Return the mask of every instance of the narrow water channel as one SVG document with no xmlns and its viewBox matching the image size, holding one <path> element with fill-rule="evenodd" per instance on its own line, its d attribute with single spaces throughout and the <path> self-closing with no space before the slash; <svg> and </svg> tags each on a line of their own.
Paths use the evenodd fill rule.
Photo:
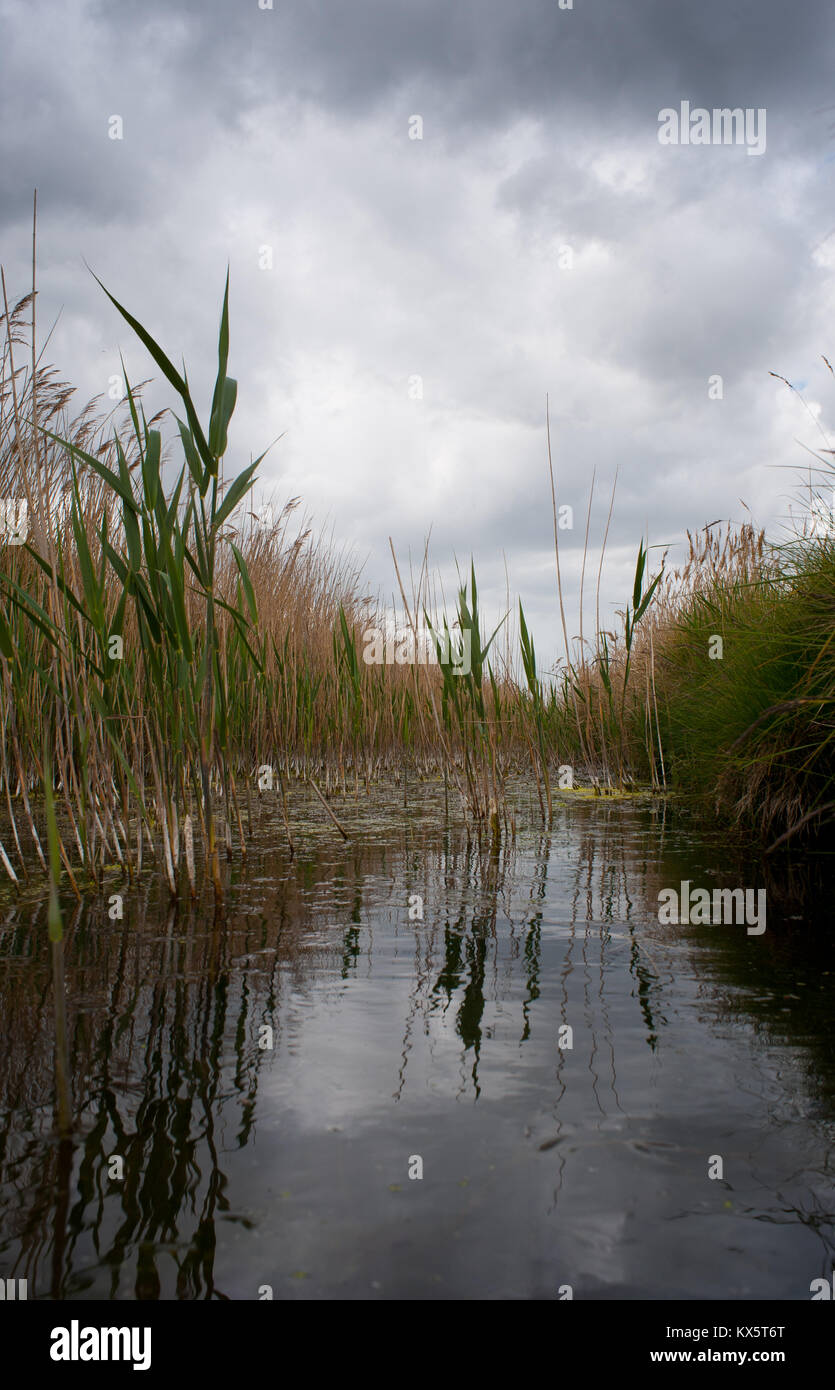
<svg viewBox="0 0 835 1390">
<path fill-rule="evenodd" d="M 418 788 L 385 807 L 378 794 L 338 809 L 352 836 L 343 844 L 329 824 L 311 820 L 291 861 L 278 823 L 263 822 L 246 865 L 233 865 L 228 913 L 217 921 L 204 903 L 175 915 L 156 884 L 124 893 L 123 918 L 113 920 L 107 895 L 66 910 L 64 959 L 72 1134 L 56 1133 L 54 998 L 45 906 L 8 905 L 0 918 L 0 1276 L 27 1278 L 30 1298 L 423 1299 L 810 1299 L 810 1281 L 830 1273 L 835 1252 L 833 995 L 835 935 L 819 878 L 732 854 L 725 838 L 699 830 L 682 810 L 642 801 L 560 803 L 551 832 L 520 823 L 515 842 L 480 855 L 459 826 L 444 823 L 442 796 Z M 743 924 L 667 925 L 658 921 L 658 893 L 681 884 L 767 889 L 767 929 L 755 936 Z"/>
</svg>

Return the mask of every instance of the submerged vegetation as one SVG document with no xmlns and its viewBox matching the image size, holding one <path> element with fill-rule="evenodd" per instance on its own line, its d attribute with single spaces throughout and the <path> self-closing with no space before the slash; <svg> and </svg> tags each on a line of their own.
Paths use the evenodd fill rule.
<svg viewBox="0 0 835 1390">
<path fill-rule="evenodd" d="M 117 865 L 133 877 L 151 857 L 164 873 L 171 892 L 196 891 L 195 844 L 201 849 L 218 901 L 224 896 L 220 854 L 245 853 L 258 798 L 276 796 L 293 850 L 292 782 L 302 778 L 327 803 L 334 788 L 368 789 L 382 775 L 444 778 L 475 828 L 498 837 L 510 818 L 505 779 L 527 765 L 534 780 L 543 817 L 551 820 L 555 797 L 577 778 L 601 794 L 644 785 L 656 791 L 682 789 L 731 822 L 757 827 L 772 846 L 831 824 L 835 803 L 835 539 L 829 526 L 775 547 L 751 526 L 711 528 L 692 538 L 685 567 L 649 576 L 643 540 L 621 633 L 602 632 L 571 650 L 563 605 L 553 472 L 557 582 L 567 658 L 556 673 L 541 672 L 522 606 L 486 637 L 474 567 L 460 587 L 454 615 L 439 609 L 425 560 L 409 595 L 393 557 L 407 628 L 418 643 L 418 624 L 426 624 L 440 661 L 366 663 L 363 633 L 387 623 L 381 605 L 363 592 L 351 562 L 295 524 L 296 498 L 273 520 L 252 513 L 250 496 L 263 454 L 231 479 L 223 477 L 228 434 L 238 388 L 229 374 L 228 282 L 221 315 L 217 376 L 207 423 L 202 422 L 186 379 L 139 323 L 113 299 L 176 394 L 179 467 L 165 456 L 159 416 L 146 420 L 139 388 L 126 383 L 125 409 L 114 427 L 93 403 L 72 420 L 65 413 L 73 391 L 35 357 L 34 292 L 9 308 L 4 281 L 0 381 L 0 496 L 25 504 L 26 527 L 17 535 L 7 524 L 0 559 L 0 788 L 9 826 L 0 853 L 7 877 L 18 883 L 40 865 L 54 886 L 62 872 L 75 891 Z M 447 659 L 466 641 L 467 666 Z"/>
</svg>

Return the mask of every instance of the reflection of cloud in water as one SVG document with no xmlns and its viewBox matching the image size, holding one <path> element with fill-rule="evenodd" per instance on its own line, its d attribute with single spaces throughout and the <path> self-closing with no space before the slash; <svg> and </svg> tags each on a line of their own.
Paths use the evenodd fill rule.
<svg viewBox="0 0 835 1390">
<path fill-rule="evenodd" d="M 436 793 L 426 788 L 419 816 L 407 818 L 399 801 L 362 836 L 362 803 L 345 803 L 355 837 L 346 845 L 311 821 L 296 862 L 257 846 L 226 920 L 173 915 L 149 887 L 125 897 L 125 921 L 111 924 L 100 901 L 87 902 L 65 938 L 67 1010 L 75 1131 L 68 1146 L 53 1141 L 52 999 L 43 909 L 15 906 L 1 928 L 5 965 L 0 994 L 10 1054 L 2 1080 L 3 1157 L 0 1274 L 28 1276 L 35 1296 L 255 1297 L 258 1283 L 273 1283 L 279 1297 L 553 1297 L 558 1284 L 571 1283 L 577 1296 L 802 1297 L 833 1251 L 828 1152 L 833 1128 L 828 1006 L 816 987 L 824 977 L 826 938 L 780 922 L 780 884 L 769 884 L 769 933 L 756 943 L 734 930 L 663 929 L 656 917 L 657 887 L 728 864 L 728 847 L 694 840 L 651 804 L 560 806 L 552 834 L 520 829 L 515 843 L 481 856 L 460 829 L 426 815 Z M 125 1157 L 125 1182 L 107 1179 L 107 1157 Z M 708 1157 L 724 1157 L 723 1180 L 707 1179 Z M 423 897 L 424 921 L 408 920 L 411 894 Z M 424 1180 L 408 1180 L 408 1158 L 423 1158 Z M 259 1028 L 273 1027 L 274 1049 L 258 1048 Z M 560 1025 L 571 1026 L 573 1047 L 559 1048 Z M 796 917 L 797 885 L 785 897 Z"/>
</svg>

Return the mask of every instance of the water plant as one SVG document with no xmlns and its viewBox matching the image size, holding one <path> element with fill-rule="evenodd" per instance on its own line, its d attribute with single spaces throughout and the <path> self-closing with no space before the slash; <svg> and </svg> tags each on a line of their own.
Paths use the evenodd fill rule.
<svg viewBox="0 0 835 1390">
<path fill-rule="evenodd" d="M 218 366 L 208 431 L 203 431 L 186 379 L 137 320 L 105 290 L 183 401 L 186 419 L 176 418 L 185 461 L 168 493 L 162 482 L 162 434 L 148 422 L 125 374 L 126 396 L 133 432 L 132 462 L 118 433 L 113 438 L 116 467 L 78 442 L 62 437 L 38 421 L 36 377 L 31 384 L 30 448 L 37 465 L 41 434 L 63 455 L 68 498 L 61 521 L 70 518 L 72 557 L 39 473 L 26 495 L 40 530 L 20 548 L 34 565 L 34 593 L 6 569 L 0 577 L 7 608 L 0 631 L 4 658 L 19 678 L 20 625 L 36 628 L 42 644 L 36 671 L 57 699 L 56 717 L 65 740 L 59 771 L 82 862 L 95 874 L 94 836 L 97 829 L 122 862 L 131 861 L 124 812 L 132 792 L 140 817 L 149 824 L 144 769 L 151 774 L 165 871 L 172 893 L 177 891 L 181 825 L 195 791 L 215 897 L 223 900 L 211 782 L 217 773 L 227 805 L 236 797 L 230 757 L 229 673 L 247 661 L 255 673 L 261 668 L 253 640 L 258 609 L 243 553 L 222 530 L 250 488 L 263 453 L 224 488 L 219 474 L 238 388 L 227 372 L 229 332 L 227 275 L 218 339 Z M 226 538 L 240 579 L 235 602 L 224 596 L 218 580 L 218 553 Z M 13 338 L 7 331 L 18 460 L 23 457 L 22 426 L 14 385 Z M 126 643 L 132 647 L 135 659 L 124 662 Z"/>
</svg>

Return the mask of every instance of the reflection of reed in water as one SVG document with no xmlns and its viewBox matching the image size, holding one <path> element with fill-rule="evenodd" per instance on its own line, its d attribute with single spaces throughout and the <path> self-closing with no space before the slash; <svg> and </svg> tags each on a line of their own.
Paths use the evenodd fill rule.
<svg viewBox="0 0 835 1390">
<path fill-rule="evenodd" d="M 229 1211 L 221 1153 L 229 1142 L 240 1149 L 250 1140 L 254 1124 L 260 1071 L 268 1054 L 258 1048 L 258 1024 L 266 1018 L 280 1025 L 283 990 L 301 987 L 318 949 L 304 949 L 304 933 L 313 934 L 314 917 L 293 885 L 268 890 L 266 908 L 275 907 L 268 928 L 263 917 L 216 918 L 206 932 L 196 919 L 182 920 L 146 887 L 126 900 L 125 920 L 117 929 L 98 900 L 82 903 L 64 941 L 46 946 L 42 908 L 15 908 L 7 916 L 0 940 L 20 950 L 24 940 L 43 986 L 37 1003 L 31 967 L 10 972 L 2 984 L 2 1011 L 9 1041 L 9 1061 L 0 1078 L 0 1177 L 5 1216 L 0 1262 L 28 1276 L 30 1297 L 43 1296 L 48 1286 L 52 1298 L 80 1297 L 93 1285 L 92 1266 L 109 1267 L 109 1287 L 97 1296 L 152 1298 L 225 1297 L 214 1281 L 216 1221 Z M 52 1135 L 40 1117 L 49 1113 L 53 1077 L 57 1079 L 56 1132 Z M 107 1161 L 116 1153 L 124 1159 L 124 1181 L 110 1180 Z M 71 1132 L 66 1117 L 70 1114 L 68 1057 L 72 1059 L 75 1114 Z M 48 998 L 50 952 L 55 965 L 54 1006 Z M 161 921 L 165 931 L 144 931 L 129 924 Z M 254 957 L 261 968 L 235 966 Z"/>
<path fill-rule="evenodd" d="M 404 1027 L 396 1004 L 384 1016 L 400 1046 L 395 1101 L 403 1097 L 416 1045 L 448 1045 L 459 1068 L 458 1095 L 490 1099 L 488 1054 L 502 1061 L 509 1045 L 553 1055 L 552 1081 L 541 1096 L 553 1126 L 533 1139 L 536 1147 L 553 1151 L 556 1203 L 574 1147 L 566 1117 L 586 1096 L 591 1128 L 621 1126 L 624 1110 L 618 1080 L 616 1028 L 633 1015 L 648 1054 L 657 1051 L 663 1035 L 665 980 L 652 955 L 662 936 L 652 911 L 663 816 L 634 806 L 571 807 L 548 832 L 479 847 L 456 825 L 405 830 L 390 826 L 372 842 L 299 849 L 294 865 L 254 856 L 250 880 L 241 879 L 226 918 L 179 916 L 148 886 L 126 897 L 124 922 L 111 923 L 101 902 L 85 902 L 67 931 L 63 962 L 53 963 L 40 909 L 15 907 L 0 930 L 0 952 L 12 966 L 0 978 L 0 1002 L 11 1054 L 0 1079 L 0 1172 L 6 1209 L 0 1259 L 30 1279 L 30 1295 L 77 1296 L 224 1298 L 215 1276 L 219 1221 L 247 1219 L 233 1209 L 225 1151 L 250 1145 L 255 1131 L 262 1075 L 271 1054 L 258 1048 L 258 1026 L 270 1023 L 278 1043 L 304 1047 L 304 1021 L 289 999 L 335 980 L 343 992 L 359 988 L 381 958 L 395 983 L 403 939 L 408 945 Z M 72 1134 L 56 1140 L 43 1117 L 52 1112 L 53 1041 L 64 1032 L 58 1058 L 72 1058 Z M 115 1153 L 125 1158 L 124 1182 L 109 1180 L 106 1161 Z M 561 1024 L 574 1025 L 573 1053 L 557 1046 Z M 423 898 L 425 920 L 408 921 L 409 895 Z M 62 963 L 67 982 L 49 999 L 50 966 L 58 982 Z M 61 1029 L 59 1000 L 66 996 L 66 1022 Z M 499 1012 L 504 1033 L 491 1041 Z"/>
<path fill-rule="evenodd" d="M 396 1097 L 403 1095 L 418 1019 L 426 1033 L 433 1018 L 460 1043 L 461 1087 L 481 1097 L 480 1063 L 490 1035 L 487 1006 L 520 994 L 519 1043 L 525 1045 L 571 1020 L 567 1015 L 569 978 L 576 968 L 577 924 L 585 916 L 600 936 L 606 914 L 614 912 L 610 867 L 617 851 L 618 817 L 606 820 L 596 808 L 578 857 L 576 831 L 565 825 L 553 837 L 540 832 L 524 855 L 509 839 L 476 844 L 461 826 L 447 824 L 440 845 L 435 827 L 389 834 L 382 844 L 329 846 L 324 865 L 301 852 L 291 872 L 240 884 L 241 907 L 223 919 L 179 918 L 148 885 L 125 899 L 125 919 L 117 927 L 99 902 L 84 903 L 68 933 L 66 945 L 67 1051 L 74 1061 L 75 1130 L 71 1140 L 48 1145 L 36 1124 L 26 1133 L 19 1117 L 38 1113 L 52 1080 L 43 1006 L 34 1006 L 30 977 L 21 971 L 2 987 L 13 1061 L 3 1081 L 3 1110 L 15 1121 L 4 1163 L 4 1187 L 14 1191 L 16 1212 L 8 1227 L 37 1295 L 41 1262 L 49 1257 L 53 1297 L 78 1296 L 95 1281 L 85 1270 L 99 1264 L 110 1268 L 110 1296 L 224 1297 L 214 1277 L 217 1220 L 231 1217 L 222 1154 L 230 1139 L 240 1149 L 253 1138 L 264 1053 L 257 1046 L 259 1024 L 270 1023 L 279 1045 L 283 1031 L 302 1027 L 286 1005 L 286 995 L 306 988 L 312 967 L 324 967 L 350 985 L 374 940 L 370 920 L 385 920 L 386 902 L 395 936 L 403 932 L 404 908 L 410 894 L 421 894 L 427 919 L 407 924 L 414 951 Z M 558 1019 L 542 1008 L 542 926 L 556 877 L 564 880 L 569 850 L 575 863 Z M 583 936 L 584 1009 L 591 1010 L 594 989 L 604 1010 L 602 1044 L 609 1056 L 615 1101 L 614 1042 L 605 1012 L 603 959 L 594 973 Z M 42 979 L 48 971 L 38 913 L 17 908 L 5 929 L 25 938 Z M 638 999 L 652 1033 L 652 978 L 645 974 Z M 598 1029 L 592 1026 L 589 1065 L 600 1101 Z M 108 1159 L 118 1153 L 124 1160 L 124 1182 L 108 1179 Z M 557 1112 L 567 1054 L 557 1051 Z M 344 928 L 328 930 L 337 903 Z M 392 937 L 378 926 L 384 948 Z"/>
<path fill-rule="evenodd" d="M 579 939 L 584 973 L 584 1013 L 593 1017 L 592 990 L 596 989 L 603 1026 L 602 1041 L 594 1024 L 589 1028 L 591 1085 L 600 1111 L 606 1113 L 599 1094 L 598 1054 L 606 1048 L 615 1108 L 622 1109 L 617 1095 L 614 1038 L 605 992 L 606 972 L 605 953 L 611 921 L 623 921 L 630 933 L 630 968 L 636 978 L 636 994 L 650 1050 L 657 1045 L 659 982 L 633 929 L 629 879 L 636 872 L 624 842 L 623 807 L 595 807 L 589 814 L 588 829 L 578 837 L 575 821 L 556 825 L 554 833 L 540 832 L 522 856 L 516 844 L 506 841 L 484 866 L 474 845 L 447 837 L 443 852 L 424 855 L 422 887 L 434 904 L 430 923 L 414 923 L 415 967 L 395 1098 L 402 1097 L 417 1017 L 422 1015 L 427 1033 L 432 1014 L 453 1012 L 453 1029 L 461 1041 L 462 1077 L 469 1076 L 475 1100 L 482 1094 L 479 1079 L 486 1001 L 500 999 L 499 974 L 504 965 L 504 991 L 512 996 L 519 961 L 524 982 L 520 1044 L 532 1038 L 534 1006 L 540 997 L 543 916 L 556 883 L 572 883 L 561 982 L 560 1020 L 543 1015 L 556 1043 L 558 1024 L 568 1023 L 568 982 L 574 968 L 573 951 Z M 587 949 L 591 938 L 597 941 L 598 957 L 594 974 Z M 557 1089 L 560 1094 L 566 1051 L 558 1051 Z M 498 927 L 499 911 L 507 921 L 507 931 Z M 408 893 L 422 885 L 410 878 Z M 582 938 L 577 933 L 578 922 L 585 923 Z"/>
</svg>

